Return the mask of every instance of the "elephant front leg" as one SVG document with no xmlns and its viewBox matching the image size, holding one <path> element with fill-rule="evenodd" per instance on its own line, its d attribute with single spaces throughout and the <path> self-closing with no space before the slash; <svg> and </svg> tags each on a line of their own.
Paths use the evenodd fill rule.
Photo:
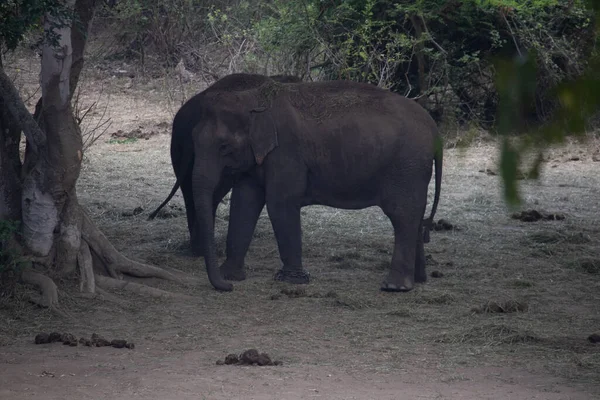
<svg viewBox="0 0 600 400">
<path fill-rule="evenodd" d="M 258 186 L 250 179 L 246 179 L 241 181 L 233 188 L 230 205 L 230 215 L 227 238 L 226 249 L 226 260 L 220 268 L 223 278 L 229 280 L 239 281 L 247 279 L 244 267 L 244 260 L 250 245 L 255 228 L 260 215 L 265 203 L 265 199 L 264 190 Z"/>
<path fill-rule="evenodd" d="M 300 210 L 300 206 L 295 202 L 268 202 L 267 207 L 269 215 L 275 234 L 281 259 L 283 263 L 283 267 L 275 274 L 274 279 L 278 281 L 282 281 L 294 284 L 307 284 L 310 280 L 310 274 L 302 267 L 302 240 Z"/>
<path fill-rule="evenodd" d="M 201 237 L 201 230 L 196 217 L 195 204 L 192 189 L 191 177 L 188 177 L 183 183 L 182 181 L 181 189 L 185 203 L 188 228 L 190 236 L 190 246 L 193 257 L 199 257 L 203 256 L 203 241 L 207 239 Z M 231 185 L 224 183 L 217 188 L 213 197 L 213 206 L 212 210 L 213 216 L 213 222 L 216 221 L 216 213 L 219 205 L 225 196 L 231 188 Z"/>
</svg>

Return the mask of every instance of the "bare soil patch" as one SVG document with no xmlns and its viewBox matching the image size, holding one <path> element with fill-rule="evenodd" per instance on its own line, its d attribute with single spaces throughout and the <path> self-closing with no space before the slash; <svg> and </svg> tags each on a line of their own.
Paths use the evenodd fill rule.
<svg viewBox="0 0 600 400">
<path fill-rule="evenodd" d="M 0 308 L 0 398 L 91 399 L 228 399 L 232 398 L 285 399 L 417 399 L 591 399 L 600 397 L 600 346 L 587 338 L 600 329 L 600 275 L 597 271 L 600 248 L 600 176 L 590 154 L 599 146 L 596 141 L 584 147 L 574 144 L 552 152 L 540 181 L 521 180 L 527 209 L 548 210 L 568 216 L 564 219 L 523 223 L 512 218 L 501 197 L 500 177 L 477 172 L 491 166 L 497 150 L 490 144 L 446 151 L 441 203 L 437 217 L 462 228 L 434 231 L 427 246 L 428 272 L 437 271 L 437 277 L 405 294 L 382 293 L 378 288 L 389 267 L 393 242 L 391 224 L 378 208 L 352 212 L 317 206 L 303 209 L 304 259 L 313 281 L 301 289 L 273 281 L 273 274 L 281 265 L 267 213 L 260 218 L 247 261 L 248 278 L 228 294 L 215 292 L 206 279 L 203 260 L 189 257 L 184 206 L 179 192 L 171 202 L 170 216 L 147 221 L 147 214 L 166 197 L 175 180 L 169 158 L 169 129 L 173 111 L 157 81 L 138 82 L 130 77 L 113 77 L 107 82 L 91 80 L 83 98 L 97 99 L 100 87 L 111 94 L 104 115 L 112 119 L 111 131 L 157 131 L 144 137 L 102 138 L 86 153 L 78 190 L 80 202 L 111 241 L 128 257 L 155 265 L 180 269 L 192 275 L 198 282 L 184 288 L 171 282 L 138 278 L 145 283 L 183 295 L 162 300 L 117 290 L 92 298 L 79 297 L 77 282 L 60 282 L 62 305 L 72 318 L 67 320 L 23 302 L 3 299 Z M 76 339 L 97 331 L 107 338 L 123 338 L 136 344 L 133 350 L 110 347 L 34 345 L 34 336 L 41 332 L 70 332 Z M 283 363 L 279 366 L 216 366 L 216 361 L 239 349 L 260 349 Z M 218 209 L 217 238 L 222 258 L 227 227 L 227 201 Z M 20 287 L 16 296 L 24 298 L 30 288 Z M 487 304 L 487 312 L 472 311 Z"/>
</svg>

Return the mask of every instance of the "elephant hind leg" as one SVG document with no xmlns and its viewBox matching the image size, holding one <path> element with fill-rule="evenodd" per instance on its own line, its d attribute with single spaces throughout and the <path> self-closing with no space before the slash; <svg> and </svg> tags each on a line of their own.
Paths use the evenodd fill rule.
<svg viewBox="0 0 600 400">
<path fill-rule="evenodd" d="M 395 196 L 393 201 L 381 208 L 391 221 L 394 229 L 394 248 L 390 272 L 381 286 L 381 290 L 393 292 L 404 292 L 412 290 L 415 282 L 423 279 L 424 269 L 424 255 L 421 230 L 423 210 L 421 206 L 422 202 L 418 200 L 419 195 L 413 192 L 411 196 Z"/>
<path fill-rule="evenodd" d="M 381 286 L 381 290 L 395 292 L 404 292 L 412 290 L 415 282 L 416 238 L 411 238 L 416 234 L 417 230 L 413 221 L 393 221 L 395 241 L 390 271 L 388 275 Z M 409 231 L 413 231 L 416 233 L 409 236 Z"/>
</svg>

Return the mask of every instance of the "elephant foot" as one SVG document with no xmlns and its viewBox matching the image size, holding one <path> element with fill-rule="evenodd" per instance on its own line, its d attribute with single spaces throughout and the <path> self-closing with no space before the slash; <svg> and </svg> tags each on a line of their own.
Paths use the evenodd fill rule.
<svg viewBox="0 0 600 400">
<path fill-rule="evenodd" d="M 246 279 L 246 273 L 243 267 L 233 266 L 226 261 L 220 268 L 220 272 L 222 277 L 226 280 L 235 281 L 242 281 Z"/>
<path fill-rule="evenodd" d="M 391 292 L 407 292 L 413 289 L 414 283 L 412 279 L 405 278 L 403 279 L 393 276 L 397 274 L 390 274 L 390 276 L 382 283 L 381 288 L 382 291 Z"/>
<path fill-rule="evenodd" d="M 308 284 L 310 280 L 310 275 L 307 271 L 303 270 L 294 270 L 292 271 L 284 269 L 280 269 L 274 276 L 274 280 L 277 281 L 285 282 L 293 284 Z"/>
</svg>

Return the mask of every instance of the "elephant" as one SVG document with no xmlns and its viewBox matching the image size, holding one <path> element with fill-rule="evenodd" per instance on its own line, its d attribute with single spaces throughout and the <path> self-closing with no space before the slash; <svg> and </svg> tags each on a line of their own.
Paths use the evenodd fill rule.
<svg viewBox="0 0 600 400">
<path fill-rule="evenodd" d="M 232 281 L 246 279 L 244 262 L 259 216 L 266 205 L 283 266 L 276 273 L 273 279 L 294 284 L 310 283 L 310 275 L 303 267 L 300 208 L 311 205 L 357 210 L 377 205 L 391 221 L 394 231 L 394 249 L 389 273 L 381 285 L 382 291 L 405 292 L 426 281 L 424 243 L 429 242 L 429 233 L 440 198 L 443 150 L 436 123 L 425 109 L 412 100 L 373 85 L 342 80 L 282 84 L 267 78 L 263 84 L 246 90 L 232 91 L 210 91 L 202 103 L 202 121 L 193 128 L 194 163 L 191 180 L 197 223 L 203 239 L 204 259 L 209 280 L 214 288 L 221 291 L 233 291 Z M 224 183 L 233 185 L 226 248 L 226 261 L 218 267 L 214 235 L 214 200 Z M 424 219 L 433 167 L 435 164 L 435 194 L 430 216 Z"/>
<path fill-rule="evenodd" d="M 263 84 L 267 78 L 283 83 L 300 82 L 301 78 L 290 75 L 276 75 L 268 77 L 263 75 L 238 73 L 229 75 L 219 80 L 203 91 L 197 94 L 185 102 L 176 114 L 173 121 L 170 151 L 172 165 L 176 178 L 176 182 L 166 200 L 154 211 L 149 216 L 149 220 L 154 219 L 160 210 L 169 202 L 180 187 L 183 195 L 190 238 L 190 244 L 193 256 L 202 256 L 202 248 L 201 241 L 196 234 L 198 228 L 195 224 L 195 210 L 191 184 L 191 173 L 194 161 L 194 149 L 191 135 L 193 129 L 202 119 L 203 115 L 201 111 L 206 98 L 206 94 L 217 91 L 223 92 L 246 90 Z M 215 192 L 213 208 L 213 214 L 216 214 L 217 207 L 232 186 L 232 182 L 225 182 Z"/>
</svg>

